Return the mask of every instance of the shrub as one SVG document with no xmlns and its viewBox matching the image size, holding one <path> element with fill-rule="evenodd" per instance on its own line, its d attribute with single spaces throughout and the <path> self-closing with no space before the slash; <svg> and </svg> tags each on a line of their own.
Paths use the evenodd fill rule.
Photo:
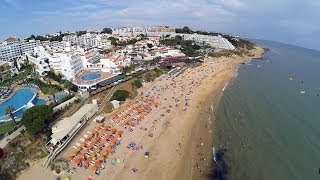
<svg viewBox="0 0 320 180">
<path fill-rule="evenodd" d="M 129 92 L 125 90 L 117 90 L 113 95 L 111 99 L 112 100 L 125 101 L 127 97 L 128 98 L 129 96 Z"/>
<path fill-rule="evenodd" d="M 136 88 L 139 88 L 143 86 L 141 81 L 139 80 L 135 80 L 133 83 Z"/>
</svg>

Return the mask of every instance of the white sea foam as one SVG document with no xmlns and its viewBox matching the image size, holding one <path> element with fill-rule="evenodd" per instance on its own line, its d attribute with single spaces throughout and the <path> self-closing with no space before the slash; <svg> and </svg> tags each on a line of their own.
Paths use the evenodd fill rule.
<svg viewBox="0 0 320 180">
<path fill-rule="evenodd" d="M 227 82 L 223 88 L 222 91 L 224 91 L 225 90 L 229 83 Z"/>
</svg>

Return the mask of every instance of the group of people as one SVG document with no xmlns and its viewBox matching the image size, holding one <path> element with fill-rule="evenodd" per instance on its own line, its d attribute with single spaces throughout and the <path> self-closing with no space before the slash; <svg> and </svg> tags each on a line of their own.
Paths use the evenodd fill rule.
<svg viewBox="0 0 320 180">
<path fill-rule="evenodd" d="M 0 102 L 4 101 L 6 99 L 12 94 L 13 90 L 11 87 L 0 87 Z"/>
</svg>

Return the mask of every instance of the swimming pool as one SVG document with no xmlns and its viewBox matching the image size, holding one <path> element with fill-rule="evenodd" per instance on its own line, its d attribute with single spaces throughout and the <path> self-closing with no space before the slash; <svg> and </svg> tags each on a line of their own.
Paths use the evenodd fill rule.
<svg viewBox="0 0 320 180">
<path fill-rule="evenodd" d="M 17 110 L 14 114 L 16 117 L 21 118 L 23 114 L 23 113 L 27 108 L 22 106 L 27 105 L 27 103 L 31 101 L 33 105 L 42 105 L 46 104 L 46 101 L 42 99 L 38 99 L 36 96 L 36 92 L 34 89 L 30 88 L 23 88 L 16 90 L 12 96 L 4 102 L 0 104 L 0 121 L 6 119 L 5 110 L 6 107 L 8 106 L 12 106 Z"/>
<path fill-rule="evenodd" d="M 101 77 L 101 74 L 97 73 L 89 73 L 91 74 L 87 74 L 81 77 L 81 80 L 93 80 L 97 79 Z"/>
</svg>

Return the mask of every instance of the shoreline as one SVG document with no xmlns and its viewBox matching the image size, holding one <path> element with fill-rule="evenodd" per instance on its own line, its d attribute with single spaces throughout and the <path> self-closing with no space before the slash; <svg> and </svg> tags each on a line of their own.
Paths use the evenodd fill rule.
<svg viewBox="0 0 320 180">
<path fill-rule="evenodd" d="M 177 172 L 176 179 L 211 179 L 210 174 L 212 171 L 213 146 L 214 142 L 213 143 L 212 129 L 209 128 L 213 119 L 208 120 L 213 113 L 215 108 L 219 103 L 222 96 L 223 92 L 228 85 L 233 79 L 237 77 L 238 69 L 239 65 L 249 60 L 260 60 L 264 53 L 264 51 L 262 47 L 257 46 L 254 53 L 254 57 L 250 57 L 246 56 L 244 57 L 234 56 L 230 59 L 236 59 L 237 61 L 231 64 L 230 63 L 231 67 L 226 67 L 230 70 L 223 82 L 220 83 L 219 87 L 213 88 L 211 89 L 211 93 L 208 94 L 203 106 L 202 105 L 203 113 L 200 109 L 198 112 L 198 118 L 201 122 L 195 124 L 192 132 L 195 136 L 189 138 L 185 149 L 185 162 L 181 162 L 180 168 Z M 197 143 L 201 138 L 203 145 L 199 147 L 199 143 Z M 224 57 L 217 59 L 221 60 L 225 58 Z M 191 170 L 186 172 L 186 169 Z"/>
</svg>

